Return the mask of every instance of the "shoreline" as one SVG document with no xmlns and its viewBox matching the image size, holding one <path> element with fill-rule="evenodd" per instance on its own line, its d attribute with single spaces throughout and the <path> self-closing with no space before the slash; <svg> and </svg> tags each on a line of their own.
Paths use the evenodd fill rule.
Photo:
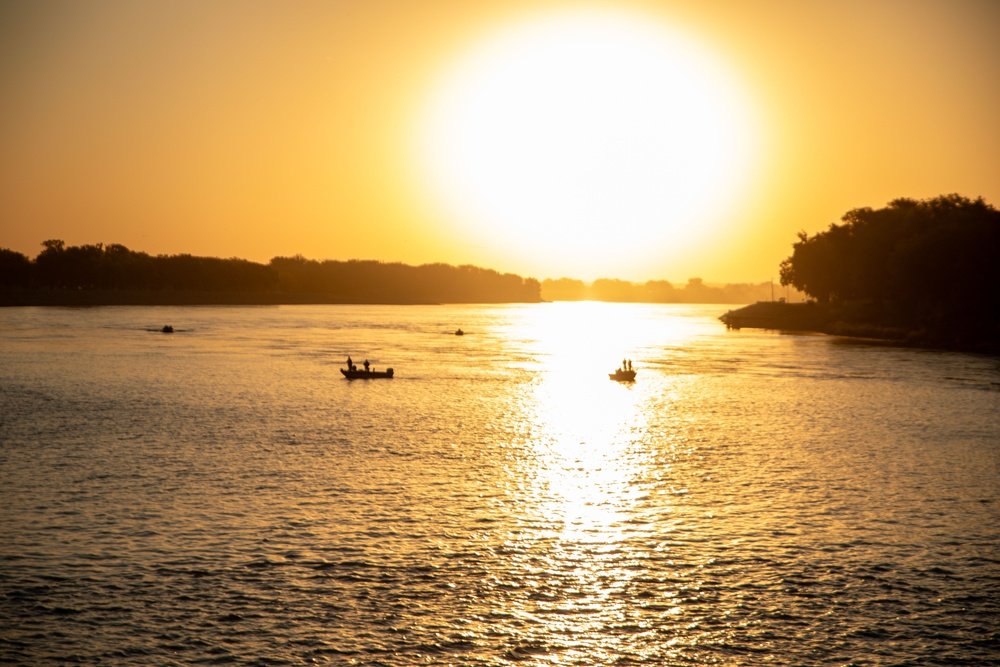
<svg viewBox="0 0 1000 667">
<path fill-rule="evenodd" d="M 872 340 L 891 345 L 989 354 L 994 355 L 1000 354 L 1000 340 L 964 335 L 959 331 L 933 332 L 921 327 L 908 327 L 884 323 L 869 309 L 821 304 L 816 302 L 792 303 L 774 301 L 754 303 L 725 313 L 718 318 L 730 329 L 753 328 L 818 333 L 840 337 Z"/>
<path fill-rule="evenodd" d="M 888 345 L 1000 355 L 1000 337 L 972 336 L 957 330 L 931 332 L 927 328 L 909 327 L 886 323 L 880 313 L 869 308 L 811 302 L 758 301 L 726 312 L 717 318 L 730 329 L 753 328 L 795 332 L 809 332 L 854 339 L 876 341 Z M 0 307 L 191 306 L 363 305 L 441 305 L 445 302 L 425 300 L 380 299 L 322 293 L 238 292 L 116 290 L 79 290 L 0 288 Z M 498 301 L 446 302 L 455 305 L 474 303 L 545 303 L 541 301 Z"/>
</svg>

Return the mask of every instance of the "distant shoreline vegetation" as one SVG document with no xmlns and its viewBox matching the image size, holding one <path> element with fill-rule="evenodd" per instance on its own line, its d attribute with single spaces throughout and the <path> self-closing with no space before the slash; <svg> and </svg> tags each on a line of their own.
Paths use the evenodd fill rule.
<svg viewBox="0 0 1000 667">
<path fill-rule="evenodd" d="M 775 299 L 804 301 L 807 297 L 795 288 L 783 288 L 771 282 L 711 285 L 698 278 L 690 278 L 685 285 L 678 287 L 666 280 L 653 280 L 641 283 L 605 278 L 586 283 L 580 280 L 562 278 L 542 280 L 541 285 L 542 295 L 545 300 L 560 301 L 574 301 L 589 300 L 611 302 L 644 303 L 729 304 L 736 304 Z"/>
<path fill-rule="evenodd" d="M 273 258 L 267 265 L 236 258 L 226 259 L 186 255 L 153 255 L 133 251 L 120 244 L 67 246 L 60 240 L 48 240 L 35 260 L 8 249 L 0 249 L 0 306 L 47 305 L 129 305 L 363 303 L 401 304 L 535 302 L 541 301 L 539 281 L 479 267 L 432 264 L 418 266 L 362 260 L 336 261 L 309 260 L 302 256 Z"/>
<path fill-rule="evenodd" d="M 795 328 L 958 349 L 1000 350 L 1000 212 L 980 199 L 972 200 L 953 194 L 927 200 L 897 199 L 882 209 L 858 208 L 843 215 L 842 222 L 812 236 L 800 231 L 791 256 L 781 263 L 778 293 L 773 283 L 712 286 L 695 277 L 679 288 L 664 280 L 639 283 L 604 278 L 589 284 L 569 278 L 538 280 L 467 265 L 458 267 L 439 263 L 416 266 L 367 260 L 319 261 L 301 257 L 275 257 L 267 265 L 236 258 L 225 259 L 187 255 L 153 256 L 117 244 L 66 246 L 62 240 L 48 240 L 36 259 L 0 247 L 0 306 L 65 305 L 165 305 L 521 303 L 586 300 L 647 303 L 763 303 L 723 315 L 729 325 L 782 329 Z M 777 301 L 810 301 L 802 304 L 773 303 Z"/>
<path fill-rule="evenodd" d="M 185 254 L 152 256 L 117 244 L 66 245 L 62 240 L 48 240 L 34 261 L 21 253 L 0 247 L 0 306 L 89 305 L 229 305 L 319 304 L 527 303 L 588 300 L 619 302 L 677 303 L 745 303 L 773 297 L 775 286 L 769 283 L 711 286 L 695 277 L 679 288 L 664 280 L 635 283 L 613 279 L 600 279 L 590 283 L 568 278 L 539 280 L 467 265 L 457 267 L 439 263 L 416 266 L 367 260 L 320 261 L 297 257 L 274 257 L 267 265 L 236 258 L 197 257 Z"/>
</svg>

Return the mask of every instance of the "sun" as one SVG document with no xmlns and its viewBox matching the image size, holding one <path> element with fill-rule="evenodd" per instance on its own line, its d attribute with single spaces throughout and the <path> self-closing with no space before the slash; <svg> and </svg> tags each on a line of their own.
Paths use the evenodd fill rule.
<svg viewBox="0 0 1000 667">
<path fill-rule="evenodd" d="M 535 275 L 622 276 L 625 268 L 667 262 L 699 246 L 717 230 L 734 202 L 746 188 L 754 149 L 750 107 L 728 73 L 699 44 L 655 18 L 611 9 L 551 13 L 512 23 L 479 41 L 439 78 L 419 116 L 416 147 L 423 187 L 457 234 L 520 266 L 537 267 Z"/>
</svg>

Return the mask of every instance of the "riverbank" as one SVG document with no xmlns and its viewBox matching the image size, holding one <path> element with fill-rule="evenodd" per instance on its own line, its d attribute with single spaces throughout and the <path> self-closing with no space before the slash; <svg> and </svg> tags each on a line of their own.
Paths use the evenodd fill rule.
<svg viewBox="0 0 1000 667">
<path fill-rule="evenodd" d="M 777 301 L 773 302 L 759 302 L 724 313 L 718 318 L 731 329 L 754 328 L 821 333 L 845 337 L 871 339 L 897 345 L 969 351 L 996 354 L 1000 353 L 1000 336 L 985 335 L 980 331 L 972 332 L 957 326 L 945 331 L 913 326 L 909 327 L 887 322 L 887 318 L 868 304 L 821 304 L 816 302 L 790 303 Z"/>
</svg>

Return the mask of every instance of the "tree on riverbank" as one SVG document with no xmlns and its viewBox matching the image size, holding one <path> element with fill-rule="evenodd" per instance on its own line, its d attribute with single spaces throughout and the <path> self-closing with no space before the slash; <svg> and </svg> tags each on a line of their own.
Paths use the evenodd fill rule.
<svg viewBox="0 0 1000 667">
<path fill-rule="evenodd" d="M 995 340 L 1000 324 L 1000 212 L 980 199 L 972 200 L 954 194 L 927 200 L 897 199 L 882 209 L 861 208 L 851 210 L 842 217 L 843 224 L 832 224 L 828 230 L 809 236 L 802 231 L 790 257 L 781 263 L 781 285 L 791 285 L 824 303 L 868 305 L 864 316 L 881 324 L 922 329 L 937 337 L 952 336 Z"/>
</svg>

